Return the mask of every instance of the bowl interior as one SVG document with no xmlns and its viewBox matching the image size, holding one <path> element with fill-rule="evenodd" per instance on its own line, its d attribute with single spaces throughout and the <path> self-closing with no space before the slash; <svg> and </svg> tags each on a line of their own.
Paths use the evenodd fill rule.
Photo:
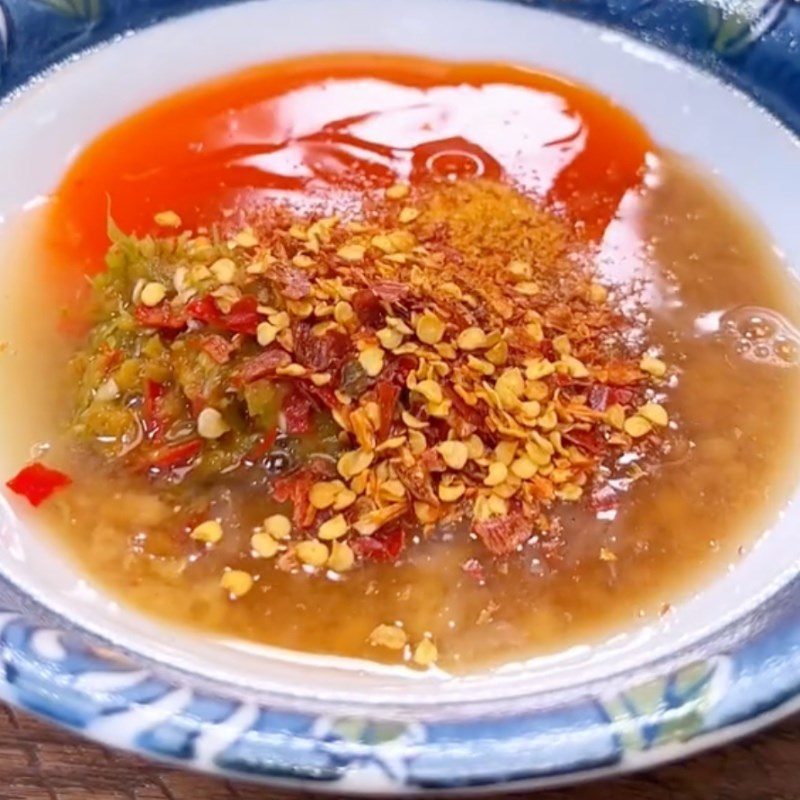
<svg viewBox="0 0 800 800">
<path fill-rule="evenodd" d="M 790 134 L 740 94 L 670 56 L 618 34 L 548 12 L 487 0 L 406 0 L 402 3 L 377 3 L 366 0 L 275 0 L 231 6 L 204 12 L 138 33 L 62 67 L 0 109 L 0 149 L 5 163 L 16 165 L 12 179 L 0 181 L 0 241 L 30 210 L 43 204 L 64 169 L 84 143 L 117 119 L 159 97 L 203 79 L 267 60 L 307 53 L 341 51 L 380 51 L 412 53 L 442 58 L 513 61 L 561 73 L 605 91 L 639 116 L 660 143 L 688 156 L 722 178 L 731 191 L 757 213 L 771 240 L 780 248 L 787 265 L 800 265 L 800 240 L 796 234 L 796 208 L 787 199 L 787 187 L 800 186 L 800 146 Z M 119 606 L 86 583 L 30 517 L 4 501 L 0 505 L 0 570 L 23 590 L 75 623 L 143 655 L 231 684 L 305 694 L 312 684 L 319 698 L 363 697 L 367 687 L 370 700 L 422 705 L 463 698 L 495 698 L 524 691 L 563 689 L 644 663 L 694 642 L 754 607 L 794 575 L 800 555 L 798 504 L 792 500 L 772 529 L 742 562 L 680 603 L 670 617 L 593 644 L 499 670 L 447 681 L 435 673 L 419 674 L 340 659 L 312 657 L 217 640 L 170 629 Z M 19 420 L 14 431 L 2 430 L 8 444 L 0 455 L 0 474 L 12 474 L 27 455 Z M 0 338 L 14 343 L 13 315 L 3 313 L 15 299 L 5 291 L 0 299 Z M 759 142 L 757 159 L 753 157 L 753 142 Z M 13 269 L 23 265 L 7 258 Z"/>
</svg>

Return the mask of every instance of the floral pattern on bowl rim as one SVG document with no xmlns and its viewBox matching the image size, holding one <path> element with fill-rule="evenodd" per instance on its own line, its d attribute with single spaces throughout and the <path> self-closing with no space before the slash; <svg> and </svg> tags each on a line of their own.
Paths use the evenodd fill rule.
<svg viewBox="0 0 800 800">
<path fill-rule="evenodd" d="M 473 787 L 534 788 L 650 766 L 726 741 L 800 707 L 800 579 L 796 579 L 762 605 L 746 627 L 735 623 L 685 652 L 676 652 L 666 662 L 649 665 L 647 676 L 619 676 L 606 687 L 587 686 L 583 695 L 549 705 L 523 699 L 513 712 L 478 703 L 465 714 L 443 707 L 432 720 L 412 721 L 365 704 L 331 715 L 293 698 L 261 695 L 257 700 L 242 700 L 220 686 L 199 685 L 188 675 L 114 648 L 33 602 L 7 581 L 0 580 L 0 697 L 109 745 L 228 776 L 362 793 L 389 793 Z M 737 0 L 726 4 L 685 0 L 498 0 L 549 9 L 618 29 L 684 57 L 747 93 L 795 132 L 800 133 L 800 6 L 797 0 Z M 209 0 L 0 0 L 0 100 L 55 64 L 126 31 L 224 2 Z"/>
</svg>

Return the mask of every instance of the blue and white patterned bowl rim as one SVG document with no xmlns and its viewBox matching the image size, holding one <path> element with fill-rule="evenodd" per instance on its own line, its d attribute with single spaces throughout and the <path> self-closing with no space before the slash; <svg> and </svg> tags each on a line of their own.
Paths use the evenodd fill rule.
<svg viewBox="0 0 800 800">
<path fill-rule="evenodd" d="M 800 708 L 800 579 L 795 579 L 750 615 L 642 672 L 619 675 L 567 698 L 519 697 L 501 707 L 489 702 L 440 707 L 420 721 L 394 709 L 365 705 L 336 708 L 277 694 L 243 698 L 232 688 L 172 669 L 107 644 L 32 601 L 11 584 L 0 580 L 0 698 L 107 744 L 226 776 L 345 792 L 385 793 L 474 788 L 535 788 L 647 767 L 724 742 Z M 609 26 L 683 57 L 744 91 L 795 132 L 800 134 L 800 3 L 796 0 L 541 0 L 522 3 Z M 213 0 L 0 0 L 0 100 L 59 62 L 118 35 L 202 8 L 227 4 Z"/>
</svg>

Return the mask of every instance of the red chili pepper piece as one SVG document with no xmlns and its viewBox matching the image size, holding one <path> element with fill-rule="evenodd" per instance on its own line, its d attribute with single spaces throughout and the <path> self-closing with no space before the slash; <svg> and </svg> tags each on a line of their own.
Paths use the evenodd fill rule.
<svg viewBox="0 0 800 800">
<path fill-rule="evenodd" d="M 438 498 L 434 490 L 429 471 L 421 461 L 409 466 L 405 466 L 402 464 L 396 464 L 395 468 L 397 476 L 411 495 L 415 498 L 424 502 L 434 505 L 438 505 Z"/>
<path fill-rule="evenodd" d="M 427 449 L 420 455 L 420 463 L 430 472 L 435 472 L 437 473 L 446 471 L 447 467 L 440 453 L 434 449 Z"/>
<path fill-rule="evenodd" d="M 382 377 L 384 381 L 394 383 L 402 388 L 406 384 L 406 380 L 409 374 L 417 368 L 418 364 L 418 359 L 414 356 L 406 354 L 392 360 L 383 370 Z"/>
<path fill-rule="evenodd" d="M 124 359 L 124 355 L 123 351 L 117 348 L 108 348 L 101 345 L 101 350 L 103 358 L 103 370 L 104 374 L 108 374 L 112 369 L 120 364 Z"/>
<path fill-rule="evenodd" d="M 275 480 L 272 485 L 273 498 L 279 503 L 291 502 L 293 506 L 293 512 L 292 516 L 294 525 L 301 528 L 308 528 L 314 521 L 316 514 L 316 509 L 310 504 L 310 489 L 317 479 L 313 471 L 309 469 L 305 469 L 295 475 Z"/>
<path fill-rule="evenodd" d="M 446 395 L 451 400 L 453 408 L 460 417 L 475 428 L 479 429 L 483 427 L 486 418 L 479 408 L 470 406 L 464 399 L 448 386 L 446 389 Z"/>
<path fill-rule="evenodd" d="M 586 431 L 573 429 L 563 434 L 562 438 L 566 441 L 576 446 L 581 450 L 595 456 L 601 454 L 604 449 L 604 443 L 598 431 L 596 430 Z"/>
<path fill-rule="evenodd" d="M 375 293 L 369 289 L 363 289 L 356 292 L 352 299 L 352 303 L 354 310 L 362 324 L 376 330 L 382 328 L 385 320 L 386 313 L 379 299 Z"/>
<path fill-rule="evenodd" d="M 378 432 L 378 441 L 382 443 L 389 435 L 394 418 L 396 406 L 400 393 L 400 388 L 389 381 L 382 381 L 377 385 L 376 389 L 380 414 L 380 426 Z"/>
<path fill-rule="evenodd" d="M 193 438 L 178 443 L 166 445 L 155 450 L 149 454 L 148 459 L 149 466 L 160 469 L 170 469 L 187 465 L 201 452 L 203 444 L 201 439 Z"/>
<path fill-rule="evenodd" d="M 610 390 L 608 386 L 601 384 L 593 384 L 589 392 L 588 399 L 588 404 L 591 409 L 601 412 L 605 411 L 609 403 Z"/>
<path fill-rule="evenodd" d="M 340 405 L 333 388 L 329 385 L 318 387 L 310 385 L 305 388 L 310 394 L 318 400 L 325 406 L 330 409 L 337 409 Z"/>
<path fill-rule="evenodd" d="M 556 373 L 553 377 L 553 380 L 557 387 L 567 387 L 577 383 L 576 379 L 572 378 L 569 374 Z"/>
<path fill-rule="evenodd" d="M 313 430 L 313 416 L 312 418 L 313 405 L 312 401 L 304 393 L 294 390 L 287 395 L 283 408 L 287 432 L 291 434 L 303 434 L 308 433 Z"/>
<path fill-rule="evenodd" d="M 229 361 L 232 353 L 236 348 L 229 340 L 217 334 L 209 334 L 201 339 L 199 343 L 200 348 L 212 358 L 217 364 L 224 364 Z"/>
<path fill-rule="evenodd" d="M 406 546 L 406 531 L 399 524 L 385 529 L 379 530 L 371 536 L 359 537 L 351 542 L 352 548 L 357 556 L 362 559 L 380 563 L 391 563 L 397 561 Z"/>
<path fill-rule="evenodd" d="M 409 287 L 404 283 L 392 281 L 384 281 L 374 284 L 370 287 L 372 292 L 380 299 L 390 303 L 396 302 L 407 296 L 410 292 Z"/>
<path fill-rule="evenodd" d="M 614 387 L 609 390 L 608 401 L 610 405 L 617 404 L 625 406 L 630 404 L 633 400 L 635 396 L 635 390 L 622 387 Z"/>
<path fill-rule="evenodd" d="M 275 276 L 276 280 L 282 284 L 282 294 L 286 297 L 293 300 L 300 300 L 308 296 L 311 292 L 311 283 L 307 275 L 299 269 L 291 268 L 287 267 L 277 272 Z"/>
<path fill-rule="evenodd" d="M 490 552 L 496 555 L 507 555 L 514 551 L 518 546 L 526 541 L 533 533 L 531 522 L 525 519 L 518 511 L 505 517 L 473 523 L 473 529 Z"/>
<path fill-rule="evenodd" d="M 169 304 L 163 303 L 154 307 L 139 305 L 135 308 L 134 315 L 138 323 L 142 326 L 176 331 L 185 328 L 187 323 L 187 319 L 183 310 L 174 310 Z"/>
<path fill-rule="evenodd" d="M 314 334 L 310 323 L 304 321 L 295 325 L 293 331 L 293 348 L 296 361 L 315 371 L 333 371 L 339 368 L 347 356 L 351 348 L 350 338 L 342 332 L 336 331 L 331 331 L 321 336 Z"/>
<path fill-rule="evenodd" d="M 69 476 L 59 471 L 47 467 L 37 462 L 26 466 L 14 477 L 5 484 L 15 493 L 25 497 L 34 507 L 38 507 L 55 492 L 71 484 L 72 480 Z"/>
<path fill-rule="evenodd" d="M 268 349 L 244 363 L 239 370 L 237 377 L 243 383 L 249 383 L 268 376 L 274 375 L 278 367 L 285 366 L 291 362 L 291 358 L 287 352 L 278 347 L 273 347 Z"/>
<path fill-rule="evenodd" d="M 640 381 L 644 378 L 644 374 L 636 365 L 624 362 L 615 362 L 608 363 L 605 369 L 608 383 L 618 386 L 625 386 Z"/>
<path fill-rule="evenodd" d="M 166 421 L 164 418 L 161 407 L 161 402 L 165 393 L 165 389 L 164 385 L 148 379 L 144 385 L 144 393 L 142 409 L 142 415 L 144 423 L 145 432 L 151 435 L 156 435 L 162 431 L 166 425 Z"/>
<path fill-rule="evenodd" d="M 257 311 L 258 301 L 256 297 L 249 295 L 243 297 L 234 304 L 229 312 L 221 317 L 219 321 L 220 326 L 229 331 L 244 334 L 255 335 L 257 330 L 258 325 L 261 320 Z"/>
<path fill-rule="evenodd" d="M 210 294 L 201 298 L 193 300 L 187 304 L 185 311 L 186 315 L 191 319 L 209 324 L 215 324 L 222 316 L 214 298 Z"/>
<path fill-rule="evenodd" d="M 546 360 L 551 361 L 556 361 L 556 353 L 553 345 L 550 340 L 545 339 L 539 344 L 539 348 L 541 353 Z"/>
<path fill-rule="evenodd" d="M 258 303 L 257 298 L 250 295 L 243 297 L 235 303 L 227 313 L 223 313 L 219 308 L 215 299 L 208 294 L 202 298 L 191 301 L 186 307 L 185 312 L 188 317 L 194 320 L 203 322 L 210 326 L 220 328 L 231 332 L 255 335 L 260 319 L 257 311 Z"/>
</svg>

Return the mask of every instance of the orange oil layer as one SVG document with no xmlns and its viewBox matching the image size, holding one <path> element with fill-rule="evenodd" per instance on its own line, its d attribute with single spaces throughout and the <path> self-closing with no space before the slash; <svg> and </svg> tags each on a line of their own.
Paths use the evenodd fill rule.
<svg viewBox="0 0 800 800">
<path fill-rule="evenodd" d="M 450 63 L 403 56 L 338 54 L 303 58 L 260 66 L 179 92 L 127 117 L 94 140 L 78 155 L 56 190 L 49 227 L 49 242 L 59 255 L 58 264 L 72 264 L 71 277 L 100 270 L 106 246 L 106 208 L 122 228 L 142 234 L 152 230 L 155 212 L 174 209 L 189 228 L 212 222 L 226 209 L 276 198 L 296 203 L 314 200 L 344 206 L 367 189 L 385 187 L 400 179 L 418 183 L 439 175 L 478 175 L 511 181 L 583 222 L 590 237 L 599 238 L 613 217 L 625 192 L 639 183 L 651 141 L 639 123 L 604 96 L 562 78 L 516 66 L 488 63 Z"/>
</svg>

